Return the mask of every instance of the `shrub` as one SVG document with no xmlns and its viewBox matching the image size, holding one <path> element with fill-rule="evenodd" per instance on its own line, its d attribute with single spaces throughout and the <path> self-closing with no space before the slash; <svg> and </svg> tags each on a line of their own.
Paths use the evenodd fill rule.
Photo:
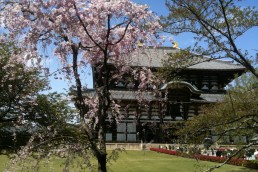
<svg viewBox="0 0 258 172">
<path fill-rule="evenodd" d="M 169 150 L 158 148 L 150 148 L 151 151 L 154 151 L 171 155 L 173 155 L 188 158 L 193 158 L 205 161 L 207 161 L 221 163 L 225 162 L 228 159 L 225 157 L 211 156 L 196 154 L 192 155 L 184 153 L 180 151 L 173 150 Z M 258 162 L 254 161 L 246 160 L 239 158 L 232 158 L 227 164 L 239 166 L 243 166 L 245 167 L 254 169 L 258 169 Z"/>
</svg>

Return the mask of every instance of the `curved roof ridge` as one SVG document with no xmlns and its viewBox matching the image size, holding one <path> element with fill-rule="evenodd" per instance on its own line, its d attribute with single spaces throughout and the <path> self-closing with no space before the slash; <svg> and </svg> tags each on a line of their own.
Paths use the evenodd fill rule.
<svg viewBox="0 0 258 172">
<path fill-rule="evenodd" d="M 160 90 L 163 90 L 168 89 L 169 85 L 179 84 L 180 85 L 187 87 L 191 92 L 192 93 L 200 95 L 202 92 L 199 90 L 193 85 L 188 82 L 184 81 L 171 81 L 167 83 L 160 88 Z"/>
</svg>

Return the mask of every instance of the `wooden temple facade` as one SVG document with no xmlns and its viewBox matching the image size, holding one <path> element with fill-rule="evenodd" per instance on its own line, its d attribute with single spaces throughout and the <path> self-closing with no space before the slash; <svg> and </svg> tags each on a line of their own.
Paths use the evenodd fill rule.
<svg viewBox="0 0 258 172">
<path fill-rule="evenodd" d="M 122 117 L 119 123 L 107 121 L 106 138 L 107 142 L 153 142 L 160 143 L 178 139 L 173 133 L 177 128 L 183 127 L 184 121 L 189 120 L 200 112 L 200 106 L 211 103 L 215 103 L 222 100 L 225 93 L 225 88 L 227 84 L 233 80 L 236 75 L 240 75 L 246 70 L 243 66 L 226 61 L 218 60 L 211 60 L 202 56 L 203 60 L 180 71 L 180 80 L 174 81 L 166 81 L 158 90 L 161 94 L 154 94 L 151 89 L 143 93 L 139 94 L 138 89 L 138 82 L 129 80 L 126 77 L 122 80 L 114 82 L 114 83 L 110 92 L 112 99 L 116 100 L 121 106 L 121 111 Z M 153 70 L 163 67 L 164 58 L 167 58 L 169 53 L 174 53 L 181 50 L 169 47 L 164 47 L 160 48 L 150 48 L 140 50 L 130 55 L 130 60 L 129 65 L 133 67 L 147 67 Z M 168 122 L 173 123 L 174 128 L 171 128 L 172 134 L 164 133 L 162 126 Z M 145 103 L 139 103 L 138 99 L 143 99 Z"/>
</svg>

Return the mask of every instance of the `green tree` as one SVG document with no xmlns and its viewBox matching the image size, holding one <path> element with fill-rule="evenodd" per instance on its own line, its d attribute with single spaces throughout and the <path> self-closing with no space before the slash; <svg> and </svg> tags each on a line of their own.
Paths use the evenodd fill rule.
<svg viewBox="0 0 258 172">
<path fill-rule="evenodd" d="M 64 98 L 66 96 L 56 93 L 42 94 L 42 92 L 49 87 L 47 81 L 44 76 L 40 76 L 41 73 L 37 63 L 35 67 L 31 64 L 28 64 L 27 60 L 19 57 L 27 55 L 22 52 L 22 50 L 17 47 L 14 42 L 10 42 L 5 38 L 0 44 L 0 117 L 0 149 L 3 150 L 15 151 L 19 150 L 21 146 L 25 146 L 35 131 L 37 131 L 33 137 L 37 137 L 44 132 L 48 131 L 49 129 L 54 128 L 58 131 L 58 135 L 62 135 L 61 130 L 65 130 L 73 125 L 69 125 L 66 127 L 59 127 L 75 120 L 74 115 L 76 114 L 69 104 L 68 100 Z M 34 140 L 38 143 L 38 138 Z"/>
<path fill-rule="evenodd" d="M 29 104 L 33 105 L 36 97 L 39 92 L 47 88 L 47 81 L 39 76 L 41 72 L 35 67 L 31 66 L 29 67 L 26 63 L 24 59 L 20 59 L 20 56 L 24 56 L 21 49 L 16 47 L 13 42 L 6 42 L 0 42 L 0 104 L 0 128 L 4 127 L 6 123 L 12 122 L 17 123 L 21 122 L 24 117 L 25 111 L 25 105 L 28 106 Z"/>
<path fill-rule="evenodd" d="M 4 125 L 0 129 L 0 149 L 4 150 L 13 151 L 18 151 L 21 146 L 25 146 L 31 138 L 29 145 L 33 147 L 31 144 L 35 145 L 43 141 L 43 138 L 39 139 L 41 137 L 49 132 L 55 132 L 55 134 L 48 134 L 44 140 L 48 145 L 49 146 L 49 137 L 57 146 L 57 142 L 54 140 L 59 140 L 60 135 L 69 135 L 67 129 L 70 127 L 75 126 L 75 120 L 74 116 L 76 113 L 69 105 L 69 100 L 64 99 L 64 95 L 59 94 L 55 93 L 51 93 L 47 94 L 38 94 L 34 100 L 33 98 L 33 104 L 25 102 L 22 105 L 22 111 L 14 111 L 10 112 L 10 117 L 6 117 L 8 120 L 3 121 Z M 62 132 L 66 130 L 63 134 Z M 42 146 L 38 148 L 42 148 Z M 62 138 L 65 139 L 65 137 Z"/>
<path fill-rule="evenodd" d="M 253 29 L 258 26 L 258 10 L 254 7 L 247 7 L 239 6 L 239 0 L 191 0 L 193 1 L 185 0 L 167 0 L 166 4 L 170 12 L 167 17 L 162 17 L 161 23 L 164 25 L 164 31 L 175 35 L 188 32 L 194 34 L 195 44 L 189 48 L 190 51 L 202 55 L 207 55 L 213 58 L 230 58 L 241 64 L 245 67 L 258 78 L 258 74 L 256 71 L 253 63 L 254 59 L 248 52 L 238 47 L 237 42 L 241 37 L 245 36 L 250 29 Z"/>
</svg>

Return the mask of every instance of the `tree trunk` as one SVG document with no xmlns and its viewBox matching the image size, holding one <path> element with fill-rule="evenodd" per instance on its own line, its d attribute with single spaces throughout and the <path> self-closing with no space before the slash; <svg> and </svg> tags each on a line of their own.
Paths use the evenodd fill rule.
<svg viewBox="0 0 258 172">
<path fill-rule="evenodd" d="M 106 166 L 106 160 L 107 154 L 106 149 L 105 134 L 103 129 L 105 124 L 102 120 L 102 124 L 100 128 L 98 133 L 99 137 L 99 153 L 97 157 L 98 161 L 98 172 L 105 172 L 107 171 Z"/>
<path fill-rule="evenodd" d="M 106 172 L 107 171 L 106 166 L 106 155 L 107 157 L 106 153 L 101 153 L 99 157 L 98 158 L 98 172 Z"/>
</svg>

